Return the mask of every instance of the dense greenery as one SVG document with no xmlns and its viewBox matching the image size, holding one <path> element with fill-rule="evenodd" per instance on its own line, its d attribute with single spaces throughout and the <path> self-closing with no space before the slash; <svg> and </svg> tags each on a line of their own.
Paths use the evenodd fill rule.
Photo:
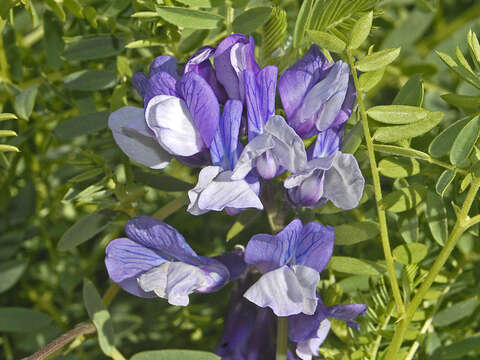
<svg viewBox="0 0 480 360">
<path fill-rule="evenodd" d="M 105 245 L 122 234 L 126 220 L 137 215 L 154 215 L 179 229 L 197 252 L 210 257 L 246 243 L 254 233 L 270 232 L 267 214 L 249 209 L 234 218 L 216 211 L 197 217 L 185 213 L 186 193 L 197 181 L 198 170 L 187 168 L 174 161 L 163 171 L 153 171 L 129 161 L 116 145 L 107 126 L 109 113 L 127 104 L 142 106 L 142 101 L 129 82 L 134 72 L 145 71 L 155 55 L 173 55 L 183 62 L 201 45 L 215 45 L 232 31 L 254 35 L 259 65 L 275 64 L 282 71 L 299 59 L 315 41 L 335 59 L 341 58 L 358 69 L 359 104 L 346 129 L 343 151 L 355 154 L 367 183 L 360 207 L 345 213 L 330 203 L 318 209 L 295 210 L 298 217 L 336 226 L 336 244 L 332 261 L 322 276 L 320 289 L 326 304 L 362 302 L 370 306 L 366 316 L 360 319 L 361 331 L 355 334 L 342 323 L 333 321 L 333 331 L 320 350 L 326 359 L 381 359 L 390 343 L 398 359 L 477 359 L 480 353 L 479 270 L 480 245 L 477 191 L 480 185 L 480 152 L 476 144 L 480 130 L 480 46 L 474 32 L 479 31 L 480 2 L 472 0 L 229 0 L 41 0 L 2 0 L 0 4 L 0 289 L 0 357 L 11 360 L 30 355 L 80 323 L 89 323 L 89 311 L 100 332 L 100 345 L 93 326 L 57 353 L 59 359 L 103 359 L 105 353 L 118 360 L 146 350 L 179 349 L 214 351 L 221 336 L 231 285 L 213 294 L 193 295 L 189 307 L 175 307 L 160 299 L 144 300 L 118 290 L 109 279 L 104 264 Z M 373 13 L 373 27 L 367 40 L 368 26 L 361 26 Z M 105 294 L 108 313 L 104 310 L 98 294 Z M 438 271 L 429 271 L 437 258 Z M 113 335 L 115 348 L 109 348 Z"/>
</svg>

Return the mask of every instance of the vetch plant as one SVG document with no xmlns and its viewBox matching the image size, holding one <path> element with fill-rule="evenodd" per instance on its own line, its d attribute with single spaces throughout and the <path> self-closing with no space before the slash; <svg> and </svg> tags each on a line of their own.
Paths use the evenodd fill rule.
<svg viewBox="0 0 480 360">
<path fill-rule="evenodd" d="M 9 1 L 0 11 L 0 260 L 0 358 L 34 360 L 60 357 L 75 360 L 107 357 L 116 360 L 314 360 L 478 359 L 480 352 L 478 302 L 480 151 L 480 44 L 476 34 L 480 5 L 473 2 L 347 0 L 261 1 L 174 0 L 32 2 Z"/>
</svg>

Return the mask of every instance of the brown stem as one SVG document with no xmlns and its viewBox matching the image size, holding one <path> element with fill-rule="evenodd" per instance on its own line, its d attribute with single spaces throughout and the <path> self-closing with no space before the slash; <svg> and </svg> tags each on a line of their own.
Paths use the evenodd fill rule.
<svg viewBox="0 0 480 360">
<path fill-rule="evenodd" d="M 96 329 L 93 323 L 84 323 L 79 325 L 73 329 L 54 340 L 38 351 L 32 355 L 28 357 L 22 360 L 41 360 L 45 359 L 71 342 L 80 336 L 96 333 Z"/>
</svg>

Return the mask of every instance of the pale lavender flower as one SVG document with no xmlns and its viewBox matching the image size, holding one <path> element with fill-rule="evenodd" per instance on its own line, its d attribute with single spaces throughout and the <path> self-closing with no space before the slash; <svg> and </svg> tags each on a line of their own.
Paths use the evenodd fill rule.
<svg viewBox="0 0 480 360">
<path fill-rule="evenodd" d="M 289 197 L 295 205 L 300 206 L 318 207 L 324 205 L 329 199 L 336 206 L 345 210 L 355 208 L 362 197 L 365 181 L 355 157 L 351 154 L 345 154 L 339 151 L 340 141 L 343 134 L 342 125 L 320 132 L 313 147 L 308 152 L 308 163 L 285 180 L 284 185 L 288 190 Z"/>
<path fill-rule="evenodd" d="M 357 304 L 337 305 L 329 307 L 324 305 L 318 296 L 318 304 L 314 314 L 310 315 L 300 314 L 289 317 L 289 336 L 290 340 L 296 343 L 296 354 L 303 360 L 311 360 L 313 356 L 319 356 L 319 346 L 323 343 L 329 332 L 331 324 L 329 318 L 333 318 L 338 320 L 345 321 L 349 327 L 359 330 L 359 326 L 355 318 L 364 314 L 367 310 L 367 306 L 363 304 Z"/>
<path fill-rule="evenodd" d="M 214 138 L 218 125 L 220 113 L 219 104 L 216 94 L 224 97 L 223 90 L 216 80 L 208 58 L 214 51 L 210 48 L 202 48 L 187 63 L 183 75 L 179 76 L 176 66 L 177 60 L 171 57 L 163 56 L 156 58 L 151 65 L 148 77 L 141 73 L 134 74 L 132 81 L 139 94 L 144 98 L 144 109 L 127 106 L 112 113 L 109 118 L 109 126 L 119 147 L 133 160 L 154 169 L 160 169 L 166 167 L 173 155 L 188 165 L 198 166 L 209 162 L 208 150 Z"/>
<path fill-rule="evenodd" d="M 280 77 L 278 86 L 279 92 L 288 122 L 302 138 L 308 138 L 331 127 L 343 124 L 351 115 L 356 96 L 352 78 L 349 74 L 350 70 L 347 64 L 341 61 L 330 63 L 322 53 L 317 45 L 313 45 L 304 57 L 283 73 Z"/>
<path fill-rule="evenodd" d="M 244 296 L 249 300 L 261 307 L 270 307 L 277 316 L 288 316 L 301 313 L 313 315 L 317 306 L 316 287 L 320 279 L 319 273 L 326 267 L 332 255 L 334 242 L 334 231 L 332 227 L 322 225 L 316 222 L 311 222 L 303 226 L 300 220 L 295 219 L 279 233 L 275 235 L 257 234 L 250 239 L 245 252 L 245 262 L 254 266 L 263 274 L 257 282 L 247 290 Z"/>
<path fill-rule="evenodd" d="M 198 256 L 177 230 L 167 224 L 152 217 L 142 216 L 130 220 L 126 223 L 125 230 L 127 237 L 114 240 L 107 245 L 105 262 L 110 278 L 128 292 L 134 295 L 142 297 L 159 297 L 167 299 L 170 304 L 186 306 L 189 302 L 189 294 L 196 292 L 206 293 L 216 291 L 228 282 L 230 278 L 230 273 L 228 267 L 230 260 L 224 258 L 217 260 L 213 258 Z"/>
<path fill-rule="evenodd" d="M 255 59 L 254 52 L 254 40 L 252 36 L 248 37 L 243 34 L 232 34 L 225 38 L 216 48 L 214 58 L 214 62 L 217 79 L 224 87 L 230 99 L 237 99 L 245 103 L 245 89 L 244 70 L 252 71 L 255 75 L 260 69 Z"/>
<path fill-rule="evenodd" d="M 194 215 L 200 215 L 212 210 L 220 211 L 225 209 L 232 215 L 245 208 L 251 208 L 264 209 L 258 195 L 261 188 L 257 178 L 251 174 L 244 178 L 232 180 L 232 172 L 238 160 L 238 156 L 241 151 L 241 145 L 238 139 L 240 130 L 242 110 L 242 103 L 238 100 L 228 100 L 225 105 L 218 129 L 210 148 L 210 152 L 213 166 L 207 166 L 200 171 L 197 185 L 187 193 L 191 202 L 187 210 Z"/>
</svg>

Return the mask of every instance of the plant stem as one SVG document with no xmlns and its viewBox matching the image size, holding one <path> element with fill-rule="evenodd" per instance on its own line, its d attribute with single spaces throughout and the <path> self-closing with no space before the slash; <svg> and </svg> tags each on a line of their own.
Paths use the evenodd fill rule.
<svg viewBox="0 0 480 360">
<path fill-rule="evenodd" d="M 390 246 L 387 225 L 385 210 L 381 208 L 382 196 L 380 179 L 376 161 L 373 142 L 370 133 L 366 111 L 363 101 L 354 59 L 350 49 L 347 49 L 347 55 L 357 94 L 357 100 L 360 112 L 369 159 L 373 182 L 377 210 L 382 244 L 390 283 L 397 310 L 400 314 L 404 312 L 404 306 L 395 272 L 394 264 Z"/>
<path fill-rule="evenodd" d="M 48 344 L 43 348 L 38 351 L 32 355 L 23 360 L 40 360 L 45 359 L 61 349 L 69 343 L 81 336 L 95 333 L 96 329 L 92 322 L 86 324 L 82 324 L 62 335 Z"/>
<path fill-rule="evenodd" d="M 468 220 L 468 214 L 477 193 L 480 187 L 480 178 L 474 178 L 461 209 L 458 215 L 456 223 L 444 247 L 439 254 L 413 299 L 408 306 L 402 319 L 394 334 L 393 338 L 388 350 L 385 360 L 391 360 L 395 358 L 401 346 L 409 324 L 418 307 L 444 265 L 457 243 L 461 236 L 467 228 Z"/>
<path fill-rule="evenodd" d="M 286 360 L 287 356 L 288 340 L 288 317 L 278 317 L 277 328 L 277 333 L 276 356 L 276 360 Z"/>
</svg>

